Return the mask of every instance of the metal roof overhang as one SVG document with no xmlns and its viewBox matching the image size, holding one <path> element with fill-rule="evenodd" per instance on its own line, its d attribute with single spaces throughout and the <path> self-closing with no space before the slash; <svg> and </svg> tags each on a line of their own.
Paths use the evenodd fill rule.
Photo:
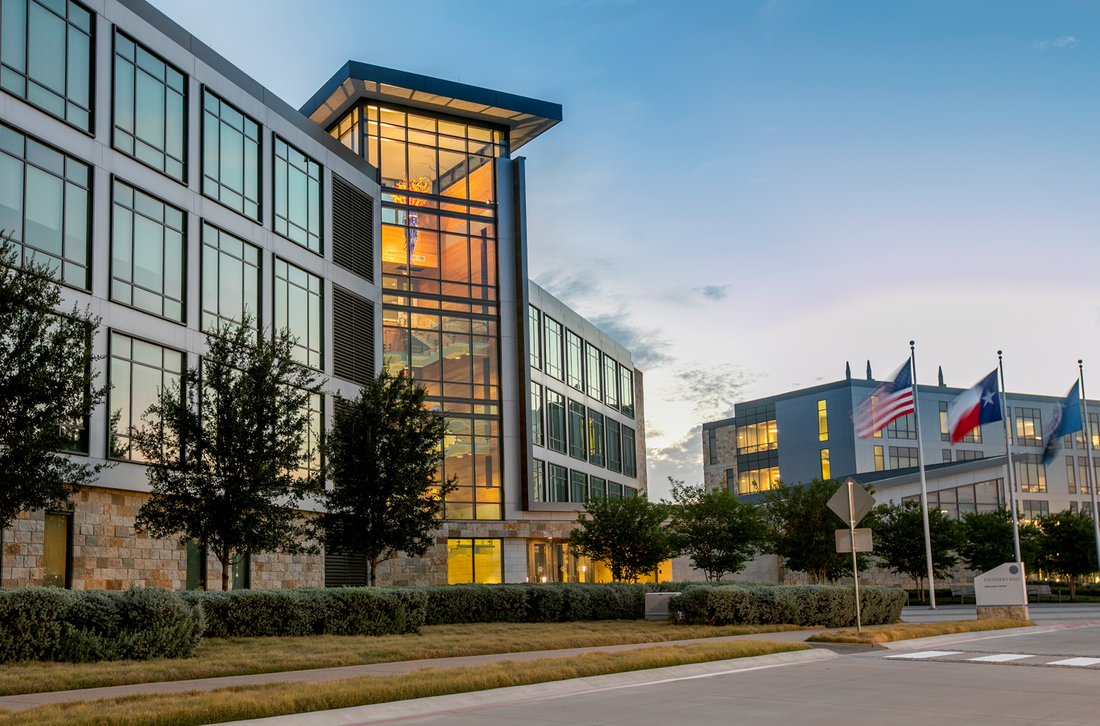
<svg viewBox="0 0 1100 726">
<path fill-rule="evenodd" d="M 558 104 L 349 60 L 299 111 L 325 129 L 357 99 L 362 98 L 420 108 L 507 127 L 510 131 L 510 151 L 514 151 L 535 138 L 562 120 L 562 106 Z"/>
</svg>

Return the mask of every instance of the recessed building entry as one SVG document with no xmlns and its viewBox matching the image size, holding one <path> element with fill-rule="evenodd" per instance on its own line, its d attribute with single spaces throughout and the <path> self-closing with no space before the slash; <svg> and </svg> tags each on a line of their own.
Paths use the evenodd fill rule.
<svg viewBox="0 0 1100 726">
<path fill-rule="evenodd" d="M 565 539 L 528 539 L 528 583 L 595 582 L 593 568 L 587 558 L 575 556 L 571 550 L 569 540 Z"/>
</svg>

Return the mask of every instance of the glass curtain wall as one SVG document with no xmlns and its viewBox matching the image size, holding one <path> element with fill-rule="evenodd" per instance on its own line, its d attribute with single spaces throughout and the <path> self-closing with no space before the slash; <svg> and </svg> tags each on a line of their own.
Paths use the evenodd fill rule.
<svg viewBox="0 0 1100 726">
<path fill-rule="evenodd" d="M 508 156 L 504 131 L 367 101 L 353 108 L 329 130 L 333 136 L 380 169 L 382 186 L 383 346 L 385 363 L 392 372 L 409 371 L 428 391 L 427 406 L 444 413 L 450 422 L 450 433 L 445 437 L 442 477 L 459 476 L 458 489 L 446 498 L 444 518 L 494 520 L 504 518 L 500 421 L 500 350 L 495 159 Z M 550 436 L 555 435 L 553 420 L 549 422 Z"/>
</svg>

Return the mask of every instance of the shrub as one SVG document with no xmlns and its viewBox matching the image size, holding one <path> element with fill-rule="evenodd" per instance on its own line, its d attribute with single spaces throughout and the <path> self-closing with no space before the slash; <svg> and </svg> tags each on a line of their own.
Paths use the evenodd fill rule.
<svg viewBox="0 0 1100 726">
<path fill-rule="evenodd" d="M 745 586 L 732 584 L 720 586 L 691 586 L 669 601 L 669 613 L 681 613 L 680 623 L 721 625 L 730 624 L 773 624 L 786 623 L 804 626 L 843 627 L 855 624 L 853 588 L 833 585 L 779 586 Z M 863 587 L 860 592 L 861 622 L 866 625 L 893 623 L 900 617 L 906 595 L 900 589 L 886 587 Z"/>
<path fill-rule="evenodd" d="M 206 627 L 201 608 L 186 603 L 178 593 L 156 588 L 134 588 L 124 591 L 70 591 L 53 588 L 25 588 L 0 592 L 0 662 L 24 660 L 53 660 L 75 662 L 110 660 L 191 657 Z"/>
</svg>

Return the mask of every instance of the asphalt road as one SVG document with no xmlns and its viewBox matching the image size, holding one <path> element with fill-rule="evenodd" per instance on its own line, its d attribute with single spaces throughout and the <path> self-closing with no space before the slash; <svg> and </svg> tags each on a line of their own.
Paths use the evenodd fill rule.
<svg viewBox="0 0 1100 726">
<path fill-rule="evenodd" d="M 1100 642 L 1100 625 L 1077 627 L 1055 624 L 1042 631 L 967 634 L 893 645 L 891 650 L 869 650 L 849 655 L 820 650 L 665 669 L 360 708 L 267 719 L 269 726 L 318 726 L 378 723 L 427 724 L 446 726 L 557 726 L 565 724 L 660 726 L 687 724 L 694 726 L 762 725 L 802 723 L 817 726 L 926 726 L 930 723 L 960 723 L 968 726 L 1042 724 L 1100 724 Z"/>
</svg>

